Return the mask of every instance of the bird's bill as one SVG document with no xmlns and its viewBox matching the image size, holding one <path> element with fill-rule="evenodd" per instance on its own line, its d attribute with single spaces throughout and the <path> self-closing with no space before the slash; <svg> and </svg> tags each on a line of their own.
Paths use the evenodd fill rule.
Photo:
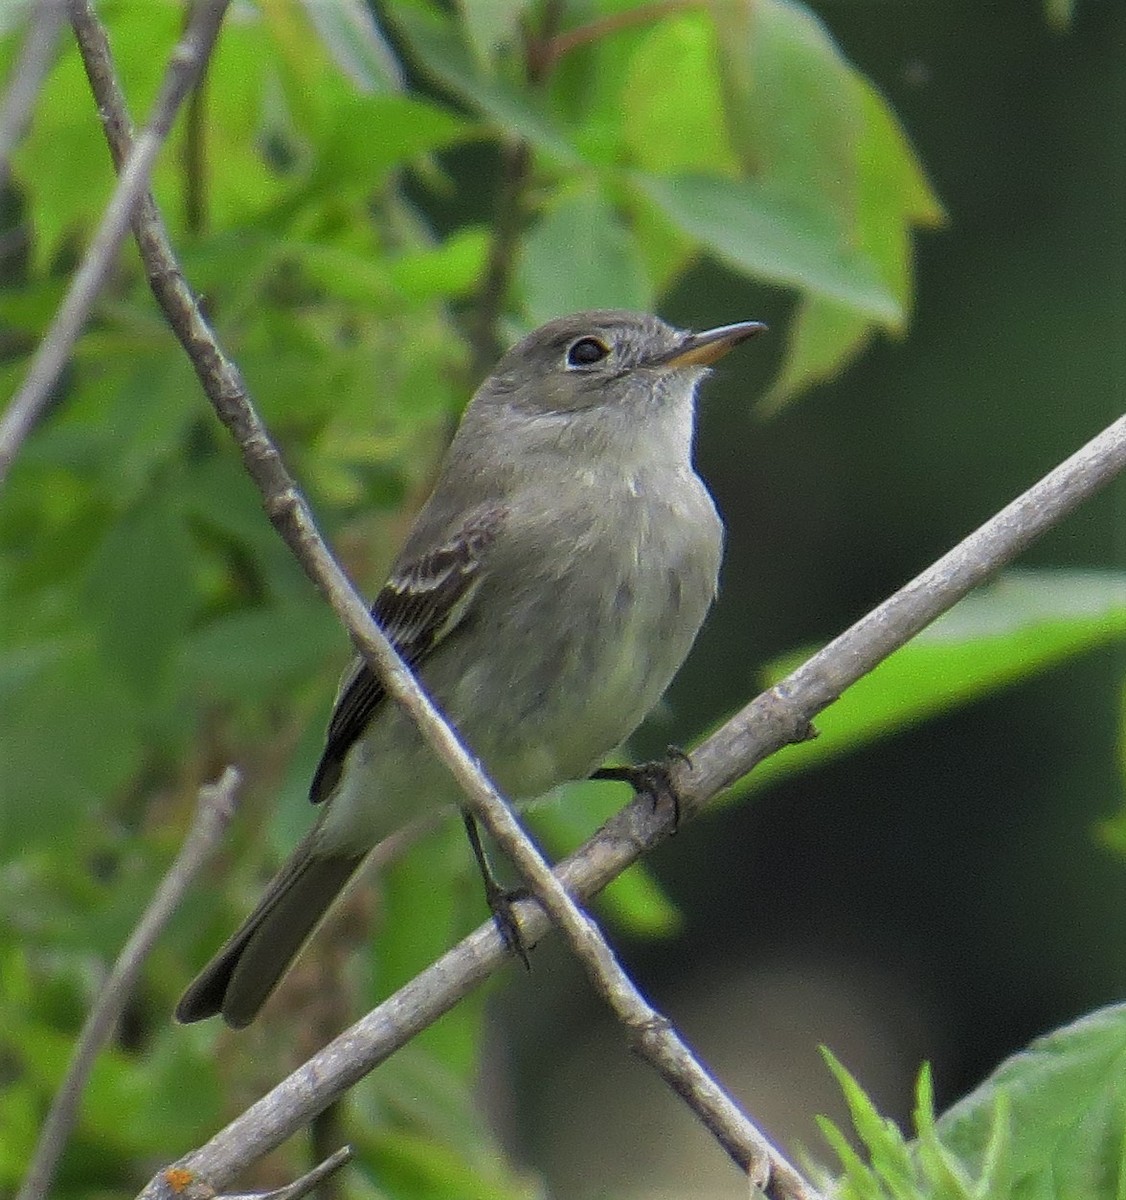
<svg viewBox="0 0 1126 1200">
<path fill-rule="evenodd" d="M 688 334 L 680 344 L 666 357 L 659 361 L 668 367 L 705 366 L 713 364 L 742 342 L 766 330 L 768 326 L 758 321 L 746 321 L 701 332 Z"/>
</svg>

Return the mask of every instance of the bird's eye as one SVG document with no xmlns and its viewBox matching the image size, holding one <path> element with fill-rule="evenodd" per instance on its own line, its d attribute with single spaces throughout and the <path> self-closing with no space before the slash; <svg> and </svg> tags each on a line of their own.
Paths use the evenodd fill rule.
<svg viewBox="0 0 1126 1200">
<path fill-rule="evenodd" d="M 604 359 L 609 353 L 609 348 L 599 339 L 589 336 L 578 339 L 568 348 L 566 360 L 568 366 L 574 368 L 592 365 Z"/>
</svg>

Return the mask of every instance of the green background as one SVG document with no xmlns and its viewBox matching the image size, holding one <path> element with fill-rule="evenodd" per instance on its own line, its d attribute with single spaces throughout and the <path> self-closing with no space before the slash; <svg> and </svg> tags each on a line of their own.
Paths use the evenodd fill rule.
<svg viewBox="0 0 1126 1200">
<path fill-rule="evenodd" d="M 424 491 L 483 349 L 465 336 L 480 301 L 506 136 L 527 135 L 536 148 L 495 335 L 502 343 L 562 306 L 641 304 L 686 327 L 765 318 L 773 331 L 724 362 L 702 394 L 698 458 L 730 530 L 721 597 L 688 664 L 630 753 L 689 745 L 752 696 L 780 662 L 835 635 L 1122 412 L 1126 380 L 1126 11 L 1089 0 L 1062 23 L 1054 9 L 1000 0 L 987 6 L 848 2 L 815 6 L 835 44 L 784 36 L 817 28 L 804 8 L 775 3 L 767 34 L 736 42 L 740 5 L 720 11 L 722 71 L 703 14 L 672 13 L 568 55 L 544 95 L 521 83 L 509 34 L 520 5 L 379 6 L 381 28 L 406 65 L 411 98 L 389 95 L 386 60 L 361 61 L 375 94 L 361 97 L 341 71 L 340 26 L 310 37 L 297 5 L 264 6 L 264 27 L 233 13 L 210 77 L 206 216 L 186 215 L 178 148 L 157 179 L 187 269 L 346 566 L 373 593 Z M 185 1150 L 485 916 L 458 828 L 430 837 L 318 939 L 262 1023 L 244 1034 L 169 1025 L 175 995 L 245 910 L 309 818 L 304 792 L 346 645 L 270 529 L 128 255 L 0 501 L 0 1191 L 13 1188 L 89 998 L 178 843 L 197 784 L 234 759 L 249 779 L 242 811 L 222 854 L 158 948 L 118 1037 L 99 1068 L 62 1176 L 60 1195 L 132 1194 L 155 1165 Z M 785 754 L 666 846 L 599 910 L 639 982 L 778 1139 L 830 1160 L 812 1115 L 845 1110 L 816 1046 L 825 1041 L 891 1117 L 908 1118 L 918 1064 L 929 1059 L 940 1112 L 1032 1038 L 1123 994 L 1123 637 L 1126 632 L 1126 492 L 1120 480 L 1023 556 L 1022 568 L 823 715 L 821 740 Z M 673 1099 L 633 1061 L 562 950 L 545 943 L 533 969 L 465 1007 L 369 1079 L 324 1138 L 351 1138 L 361 1159 L 342 1185 L 349 1195 L 656 1195 L 683 1175 L 698 1194 L 743 1196 L 746 1187 Z M 109 188 L 108 165 L 74 54 L 53 72 L 29 138 L 13 160 L 0 306 L 5 394 L 15 389 Z M 946 221 L 918 183 L 898 210 L 853 209 L 858 155 L 854 87 L 871 81 L 905 129 Z M 134 112 L 144 111 L 180 17 L 172 6 L 106 5 Z M 783 386 L 804 368 L 789 339 L 803 306 L 837 303 L 849 296 L 820 352 L 843 368 L 813 388 Z M 552 853 L 570 849 L 622 795 L 603 786 L 529 818 Z M 755 219 L 703 219 L 708 190 L 680 172 L 769 185 Z M 634 6 L 574 3 L 565 28 Z M 289 1177 L 308 1152 L 294 1145 L 259 1178 Z M 879 269 L 857 266 L 857 240 Z"/>
</svg>

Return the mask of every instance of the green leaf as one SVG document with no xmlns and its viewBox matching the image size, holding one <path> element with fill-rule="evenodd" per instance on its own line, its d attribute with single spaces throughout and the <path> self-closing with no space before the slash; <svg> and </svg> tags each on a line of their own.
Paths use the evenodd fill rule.
<svg viewBox="0 0 1126 1200">
<path fill-rule="evenodd" d="M 41 280 L 28 280 L 18 288 L 6 288 L 0 291 L 0 319 L 14 331 L 19 331 L 39 337 L 44 333 L 59 307 L 67 286 L 65 280 L 50 278 Z"/>
<path fill-rule="evenodd" d="M 750 6 L 721 5 L 714 11 L 719 30 L 719 59 L 731 135 L 744 169 L 765 187 L 811 213 L 836 235 L 839 247 L 863 257 L 895 300 L 896 311 L 878 314 L 851 298 L 808 285 L 781 373 L 764 403 L 764 411 L 772 411 L 804 388 L 835 375 L 862 348 L 877 325 L 901 332 L 913 299 L 912 227 L 941 222 L 941 211 L 892 109 L 869 81 L 847 61 L 824 24 L 804 6 L 787 0 L 763 0 Z"/>
<path fill-rule="evenodd" d="M 91 375 L 107 372 L 109 387 L 84 387 L 73 408 L 75 416 L 84 411 L 85 420 L 106 440 L 100 451 L 99 464 L 113 464 L 107 475 L 107 492 L 116 506 L 127 504 L 148 508 L 147 494 L 152 487 L 175 486 L 159 482 L 168 464 L 183 454 L 190 427 L 202 416 L 202 406 L 198 401 L 198 382 L 186 357 L 145 343 L 146 331 L 125 328 L 120 348 L 111 343 L 102 349 L 85 337 L 80 346 L 80 359 Z M 114 367 L 119 360 L 125 364 L 120 383 L 113 383 Z M 163 505 L 166 519 L 178 522 L 169 505 Z"/>
<path fill-rule="evenodd" d="M 342 187 L 356 188 L 361 196 L 368 198 L 379 177 L 394 167 L 428 152 L 450 145 L 478 133 L 474 124 L 436 105 L 411 97 L 392 95 L 352 96 L 335 108 L 331 130 L 327 130 L 318 151 L 318 164 L 309 188 L 325 188 L 332 194 Z M 369 130 L 378 130 L 378 137 L 370 137 Z"/>
<path fill-rule="evenodd" d="M 647 172 L 662 174 L 699 171 L 720 174 L 737 173 L 740 164 L 731 149 L 724 121 L 720 80 L 716 69 L 717 41 L 714 23 L 703 13 L 690 13 L 676 19 L 661 22 L 648 31 L 628 61 L 619 98 L 624 158 Z"/>
<path fill-rule="evenodd" d="M 194 610 L 193 547 L 181 516 L 163 489 L 127 513 L 112 527 L 94 557 L 87 583 L 87 597 L 105 667 L 112 673 L 121 675 L 139 694 L 150 695 L 165 682 Z"/>
<path fill-rule="evenodd" d="M 787 349 L 781 370 L 756 406 L 761 416 L 774 415 L 794 395 L 812 385 L 833 378 L 855 354 L 872 328 L 871 321 L 848 306 L 814 296 L 806 296 L 801 302 L 787 332 Z"/>
<path fill-rule="evenodd" d="M 132 305 L 118 305 L 112 322 L 83 336 L 74 358 L 76 387 L 63 408 L 38 431 L 28 450 L 37 463 L 56 465 L 81 477 L 85 504 L 91 502 L 90 486 L 96 489 L 99 502 L 108 502 L 118 509 L 135 504 L 153 485 L 153 479 L 182 447 L 185 432 L 200 412 L 184 399 L 195 392 L 195 380 L 187 361 L 151 344 L 152 332 L 166 340 L 167 330 L 151 331 Z"/>
<path fill-rule="evenodd" d="M 193 633 L 184 644 L 183 663 L 188 678 L 207 695 L 225 699 L 246 701 L 254 697 L 266 697 L 286 684 L 317 672 L 342 643 L 339 627 L 325 605 L 313 603 L 291 603 L 229 614 L 214 620 Z"/>
<path fill-rule="evenodd" d="M 578 152 L 566 134 L 531 95 L 485 73 L 466 46 L 455 23 L 400 5 L 395 11 L 393 19 L 428 73 L 451 90 L 471 107 L 487 116 L 504 132 L 529 141 L 564 165 L 575 166 L 581 162 Z"/>
<path fill-rule="evenodd" d="M 471 1156 L 460 1153 L 446 1141 L 411 1131 L 383 1129 L 357 1131 L 359 1145 L 374 1167 L 382 1184 L 389 1189 L 391 1195 L 419 1200 L 446 1200 L 450 1197 L 471 1197 L 475 1200 L 536 1200 L 544 1194 L 540 1182 L 534 1178 L 522 1178 L 508 1164 L 501 1151 L 490 1138 Z"/>
<path fill-rule="evenodd" d="M 381 997 L 393 993 L 489 915 L 460 821 L 446 820 L 438 832 L 428 831 L 388 869 L 379 872 L 383 901 L 383 920 L 376 943 L 376 994 Z M 416 1043 L 435 1055 L 445 1068 L 468 1082 L 476 1070 L 483 1005 L 483 996 L 479 991 L 420 1036 Z"/>
<path fill-rule="evenodd" d="M 190 464 L 184 471 L 180 493 L 185 512 L 193 521 L 234 540 L 243 548 L 259 554 L 271 547 L 283 545 L 264 512 L 260 495 L 233 454 L 204 457 Z M 291 559 L 289 552 L 283 548 L 283 558 Z"/>
<path fill-rule="evenodd" d="M 381 31 L 370 6 L 362 0 L 302 0 L 303 7 L 338 66 L 357 88 L 364 92 L 401 91 L 404 85 L 403 71 Z"/>
<path fill-rule="evenodd" d="M 360 250 L 333 241 L 315 242 L 291 236 L 278 240 L 277 259 L 286 261 L 299 271 L 302 283 L 322 292 L 333 301 L 351 306 L 357 312 L 383 314 L 393 310 L 400 299 L 396 294 L 387 260 L 368 249 Z"/>
<path fill-rule="evenodd" d="M 665 893 L 656 878 L 639 862 L 612 881 L 601 893 L 598 900 L 599 907 L 616 927 L 634 937 L 654 938 L 669 937 L 677 933 L 683 926 L 682 913 Z"/>
<path fill-rule="evenodd" d="M 0 859 L 9 860 L 25 854 L 33 846 L 69 847 L 80 837 L 85 821 L 137 771 L 142 757 L 135 699 L 123 688 L 119 673 L 108 671 L 80 634 L 43 648 L 41 669 L 16 688 L 6 688 L 0 710 L 0 743 L 3 749 L 3 785 L 0 789 Z M 7 676 L 8 654 L 0 656 L 0 676 Z M 17 660 L 24 659 L 19 650 L 13 650 Z"/>
<path fill-rule="evenodd" d="M 817 718 L 818 738 L 771 756 L 735 787 L 735 795 L 810 768 L 875 740 L 971 702 L 1095 648 L 1126 639 L 1126 574 L 1061 570 L 1011 570 L 978 590 L 855 684 Z M 768 681 L 780 680 L 809 655 L 803 651 L 771 664 L 765 672 Z"/>
<path fill-rule="evenodd" d="M 58 61 L 44 82 L 35 107 L 31 128 L 13 156 L 16 179 L 34 196 L 35 250 L 37 261 L 45 267 L 59 253 L 68 235 L 92 228 L 114 185 L 114 172 L 93 104 L 75 102 L 89 97 L 89 88 L 74 38 L 62 37 Z M 135 121 L 142 122 L 154 97 L 170 51 L 180 31 L 181 14 L 175 5 L 125 5 L 115 6 L 109 38 Z"/>
<path fill-rule="evenodd" d="M 896 326 L 902 319 L 902 308 L 882 280 L 875 264 L 867 256 L 843 246 L 829 220 L 753 181 L 737 181 L 710 176 L 655 177 L 637 174 L 632 177 L 639 192 L 653 202 L 669 219 L 737 269 L 758 278 L 798 288 L 847 305 L 881 323 Z"/>
<path fill-rule="evenodd" d="M 452 1070 L 431 1051 L 412 1041 L 364 1079 L 356 1090 L 357 1112 L 367 1130 L 382 1127 L 436 1139 L 464 1163 L 488 1163 L 495 1153 L 495 1146 L 475 1094 L 476 1077 Z"/>
<path fill-rule="evenodd" d="M 1103 844 L 1121 857 L 1126 858 L 1126 807 L 1115 816 L 1099 825 L 1098 834 Z M 1120 712 L 1117 754 L 1117 763 L 1124 786 L 1126 784 L 1126 686 L 1122 692 L 1122 702 Z"/>
<path fill-rule="evenodd" d="M 1073 21 L 1075 8 L 1075 0 L 1044 0 L 1045 17 L 1051 25 L 1058 29 L 1063 30 L 1067 29 Z"/>
<path fill-rule="evenodd" d="M 458 0 L 458 5 L 465 27 L 468 40 L 478 61 L 487 70 L 496 50 L 501 46 L 518 43 L 520 34 L 520 21 L 525 11 L 530 7 L 532 0 Z"/>
<path fill-rule="evenodd" d="M 975 1183 L 955 1156 L 943 1145 L 935 1132 L 929 1068 L 924 1065 L 918 1080 L 916 1118 L 920 1138 L 909 1145 L 895 1123 L 881 1116 L 860 1085 L 826 1048 L 821 1050 L 847 1101 L 854 1129 L 866 1152 L 867 1161 L 853 1149 L 845 1135 L 827 1118 L 817 1118 L 822 1132 L 839 1159 L 844 1173 L 831 1190 L 837 1200 L 1004 1200 L 1009 1192 L 992 1189 L 998 1176 L 985 1174 Z"/>
<path fill-rule="evenodd" d="M 843 1168 L 843 1176 L 836 1180 L 834 1194 L 837 1200 L 886 1200 L 887 1193 L 876 1179 L 874 1174 L 850 1143 L 847 1136 L 828 1118 L 818 1114 L 815 1119 L 822 1134 L 836 1155 Z"/>
<path fill-rule="evenodd" d="M 913 1196 L 913 1167 L 905 1139 L 895 1123 L 881 1116 L 863 1089 L 827 1048 L 822 1047 L 822 1054 L 838 1082 L 847 1102 L 854 1128 L 868 1151 L 872 1171 L 885 1184 L 892 1195 L 898 1197 Z"/>
<path fill-rule="evenodd" d="M 1002 1184 L 1002 1165 L 1008 1142 L 1008 1105 L 1002 1101 L 995 1109 L 993 1123 L 980 1181 L 975 1184 L 956 1157 L 942 1142 L 938 1134 L 934 1113 L 932 1080 L 929 1065 L 924 1064 L 917 1082 L 914 1118 L 918 1136 L 915 1148 L 923 1175 L 931 1184 L 931 1195 L 942 1200 L 971 1200 L 1005 1194 L 1007 1186 Z"/>
<path fill-rule="evenodd" d="M 518 286 L 530 324 L 538 325 L 555 316 L 590 308 L 623 308 L 645 310 L 651 307 L 653 298 L 635 242 L 611 206 L 594 191 L 585 190 L 556 202 L 527 235 L 518 271 Z"/>
<path fill-rule="evenodd" d="M 159 1155 L 167 1135 L 167 1120 L 174 1120 L 177 1126 L 205 1132 L 208 1113 L 215 1120 L 222 1108 L 220 1089 L 214 1076 L 202 1071 L 187 1042 L 170 1028 L 159 1037 L 146 1055 L 134 1057 L 115 1047 L 102 1050 L 92 1071 L 83 1104 L 83 1116 L 77 1133 L 109 1149 L 115 1149 L 124 1154 Z"/>
<path fill-rule="evenodd" d="M 0 1126 L 5 1132 L 5 1137 L 0 1140 L 0 1185 L 14 1194 L 24 1179 L 36 1145 L 43 1119 L 43 1104 L 41 1096 L 25 1081 L 9 1083 L 0 1093 Z"/>
<path fill-rule="evenodd" d="M 738 157 L 744 169 L 794 197 L 814 197 L 817 209 L 833 215 L 841 232 L 853 227 L 857 198 L 857 145 L 863 121 L 854 83 L 855 74 L 823 23 L 806 6 L 783 0 L 758 0 L 751 6 L 718 4 L 714 11 L 719 30 L 718 63 L 724 79 L 728 122 Z"/>
<path fill-rule="evenodd" d="M 975 1193 L 990 1200 L 1088 1200 L 1126 1196 L 1126 1004 L 1099 1010 L 1038 1040 L 1003 1063 L 986 1081 L 942 1116 L 936 1124 L 937 1137 L 971 1174 L 989 1176 L 990 1188 Z M 1003 1171 L 999 1169 L 998 1128 L 1003 1123 L 1008 1129 Z"/>
<path fill-rule="evenodd" d="M 935 228 L 945 222 L 945 214 L 891 106 L 869 81 L 857 75 L 856 84 L 864 116 L 863 130 L 857 147 L 860 191 L 855 236 L 858 246 L 877 263 L 882 277 L 903 308 L 904 322 L 911 308 L 913 288 L 912 226 Z"/>
<path fill-rule="evenodd" d="M 260 6 L 253 20 L 227 20 L 208 65 L 203 114 L 206 147 L 201 182 L 206 194 L 206 224 L 217 232 L 242 227 L 250 215 L 267 212 L 288 190 L 292 183 L 263 150 L 273 136 L 267 125 L 278 105 L 278 52 L 263 12 L 279 6 Z M 185 161 L 175 141 L 163 156 L 157 176 L 157 191 L 166 219 L 175 221 L 184 211 Z M 320 61 L 315 38 L 306 35 L 304 42 L 308 60 Z M 193 249 L 194 237 L 189 241 L 178 238 L 178 249 L 182 254 Z M 189 269 L 187 276 L 197 288 L 200 284 Z M 225 281 L 236 277 L 233 266 Z M 146 5 L 133 5 L 143 13 Z"/>
<path fill-rule="evenodd" d="M 477 286 L 485 267 L 490 241 L 489 232 L 480 228 L 470 228 L 457 231 L 440 245 L 404 253 L 388 264 L 388 274 L 397 294 L 418 302 L 469 295 Z"/>
</svg>

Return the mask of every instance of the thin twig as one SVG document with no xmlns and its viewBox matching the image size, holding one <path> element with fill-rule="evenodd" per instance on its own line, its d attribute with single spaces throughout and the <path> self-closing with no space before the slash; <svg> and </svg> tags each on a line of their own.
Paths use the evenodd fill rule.
<svg viewBox="0 0 1126 1200">
<path fill-rule="evenodd" d="M 25 132 L 44 81 L 55 59 L 59 34 L 64 18 L 64 0 L 40 0 L 29 7 L 30 26 L 22 44 L 0 107 L 0 188 L 7 186 L 9 158 Z"/>
<path fill-rule="evenodd" d="M 272 520 L 350 632 L 357 647 L 370 659 L 391 693 L 409 711 L 473 800 L 479 816 L 509 849 L 520 841 L 525 846 L 521 867 L 536 890 L 555 889 L 548 904 L 569 930 L 573 945 L 585 958 L 607 997 L 633 998 L 626 1008 L 639 1050 L 649 1056 L 662 1047 L 667 1062 L 676 1039 L 666 1021 L 645 1005 L 588 919 L 575 908 L 511 817 L 503 801 L 372 622 L 366 607 L 335 563 L 316 530 L 311 512 L 277 455 L 231 364 L 224 358 L 186 289 L 168 290 L 168 281 L 181 278 L 163 228 L 149 228 L 139 240 L 151 279 L 161 281 L 158 299 L 177 308 L 173 328 L 194 331 L 185 344 L 221 417 L 237 440 L 249 472 L 259 485 Z M 764 1181 L 771 1176 L 770 1157 L 777 1155 L 681 1045 L 678 1060 L 686 1074 L 679 1091 L 697 1100 L 702 1116 L 739 1163 Z M 99 106 L 109 115 L 110 93 L 102 88 L 113 64 L 86 64 Z M 105 127 L 118 141 L 114 157 L 121 160 L 128 137 L 128 117 L 119 112 Z M 78 30 L 85 59 L 96 43 L 88 35 L 93 14 L 86 10 Z M 166 242 L 157 260 L 149 255 L 155 240 Z M 590 948 L 597 941 L 602 949 L 595 956 Z M 145 212 L 139 212 L 136 224 L 145 223 Z M 201 341 L 210 342 L 201 356 Z M 782 1171 L 793 1171 L 779 1159 Z"/>
<path fill-rule="evenodd" d="M 64 1078 L 41 1131 L 32 1162 L 16 1200 L 40 1200 L 47 1195 L 55 1171 L 75 1121 L 80 1100 L 93 1063 L 118 1022 L 151 949 L 198 874 L 219 843 L 233 815 L 240 778 L 236 769 L 229 766 L 217 782 L 200 788 L 191 825 L 179 851 L 109 973 L 83 1027 Z"/>
<path fill-rule="evenodd" d="M 511 861 L 563 935 L 603 999 L 628 1032 L 633 1049 L 682 1097 L 748 1178 L 772 1200 L 816 1200 L 817 1193 L 754 1126 L 683 1042 L 667 1018 L 649 1005 L 622 967 L 595 922 L 578 906 L 491 785 L 484 789 L 485 780 L 459 779 L 470 807 Z"/>
<path fill-rule="evenodd" d="M 352 1160 L 351 1146 L 343 1146 L 308 1172 L 286 1186 L 267 1192 L 233 1193 L 218 1194 L 206 1181 L 179 1167 L 173 1166 L 161 1172 L 160 1178 L 169 1195 L 179 1200 L 300 1200 L 326 1181 Z"/>
<path fill-rule="evenodd" d="M 230 0 L 200 0 L 187 29 L 172 51 L 166 73 L 146 128 L 136 139 L 99 227 L 48 332 L 42 340 L 21 387 L 0 420 L 0 480 L 1 484 L 20 446 L 37 421 L 71 353 L 109 273 L 140 198 L 146 192 L 152 169 L 181 103 L 206 62 Z M 83 5 L 83 0 L 72 0 L 72 14 Z"/>
<path fill-rule="evenodd" d="M 532 166 L 531 148 L 525 140 L 513 140 L 502 145 L 500 179 L 494 208 L 493 225 L 482 282 L 466 326 L 471 353 L 469 376 L 474 388 L 495 364 L 502 348 L 499 326 L 511 282 L 519 236 L 526 219 L 525 198 Z"/>
<path fill-rule="evenodd" d="M 849 687 L 1004 566 L 1126 470 L 1126 419 L 1123 415 L 947 553 L 772 688 L 760 695 L 691 753 L 691 765 L 673 764 L 673 783 L 680 797 L 682 815 L 693 814 L 776 750 L 808 735 L 811 720 Z"/>
<path fill-rule="evenodd" d="M 542 43 L 540 49 L 543 71 L 550 71 L 562 57 L 580 47 L 591 44 L 628 29 L 652 24 L 672 14 L 707 8 L 708 0 L 652 0 L 654 2 L 616 12 L 556 34 Z"/>
<path fill-rule="evenodd" d="M 527 197 L 532 178 L 533 160 L 532 147 L 525 139 L 512 139 L 501 143 L 501 163 L 488 254 L 480 287 L 467 323 L 467 333 L 471 351 L 469 379 L 474 388 L 492 368 L 504 347 L 500 326 L 517 259 L 520 235 L 529 216 Z M 552 42 L 563 16 L 563 0 L 546 0 L 538 28 L 525 27 L 525 71 L 529 88 L 541 88 L 546 84 L 553 62 L 545 50 Z"/>
<path fill-rule="evenodd" d="M 354 642 L 386 684 L 391 695 L 408 710 L 438 754 L 453 772 L 475 811 L 505 849 L 516 858 L 518 868 L 555 917 L 603 993 L 633 1033 L 636 1048 L 670 1079 L 675 1061 L 679 1076 L 678 1091 L 690 1102 L 742 1168 L 764 1183 L 775 1177 L 775 1164 L 784 1177 L 800 1178 L 744 1116 L 679 1041 L 668 1022 L 644 1003 L 591 921 L 568 898 L 454 731 L 447 725 L 371 619 L 367 609 L 329 553 L 317 531 L 311 512 L 273 447 L 245 391 L 228 392 L 229 380 L 212 379 L 210 391 L 220 416 L 237 440 L 249 472 L 260 486 L 268 514 L 352 636 Z M 202 324 L 198 313 L 180 313 L 173 327 Z M 151 277 L 168 278 L 168 274 L 146 258 Z M 799 1199 L 814 1194 L 808 1189 L 776 1193 Z M 221 353 L 213 343 L 209 358 L 197 366 L 197 372 Z M 185 344 L 190 354 L 198 349 L 198 339 Z M 97 95 L 99 106 L 106 107 L 106 98 Z M 118 129 L 127 129 L 127 121 L 117 121 Z M 92 81 L 98 76 L 87 68 Z"/>
<path fill-rule="evenodd" d="M 185 229 L 191 234 L 200 234 L 207 226 L 207 154 L 206 131 L 207 99 L 207 64 L 193 85 L 187 100 L 181 158 L 183 175 L 184 217 Z M 193 0 L 185 13 L 185 22 L 190 22 L 197 1 Z"/>
<path fill-rule="evenodd" d="M 246 1195 L 228 1195 L 222 1200 L 299 1200 L 327 1181 L 352 1159 L 352 1148 L 344 1145 L 311 1170 L 285 1187 L 266 1193 L 253 1193 Z"/>
</svg>

